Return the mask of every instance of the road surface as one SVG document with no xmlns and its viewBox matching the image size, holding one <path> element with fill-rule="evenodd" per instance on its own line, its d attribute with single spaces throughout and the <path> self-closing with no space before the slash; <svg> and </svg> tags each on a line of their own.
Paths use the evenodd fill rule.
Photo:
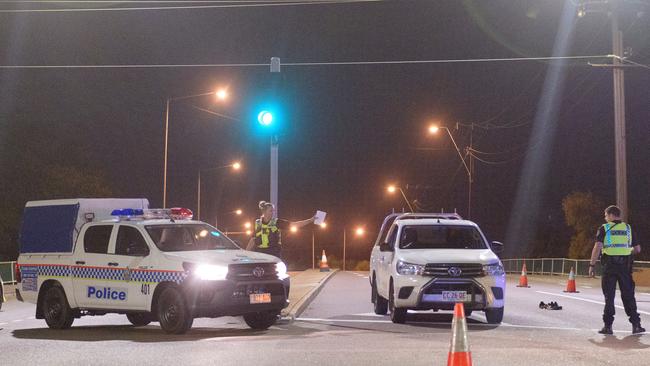
<svg viewBox="0 0 650 366">
<path fill-rule="evenodd" d="M 279 324 L 266 331 L 251 331 L 237 318 L 197 319 L 191 331 L 184 335 L 165 335 L 156 323 L 142 328 L 133 328 L 122 314 L 76 319 L 72 329 L 61 331 L 48 330 L 44 321 L 34 319 L 34 305 L 21 303 L 13 299 L 4 305 L 0 314 L 0 357 L 3 365 L 131 365 L 272 365 L 445 365 L 449 347 L 451 313 L 410 313 L 406 325 L 392 324 L 388 317 L 373 315 L 366 272 L 341 272 L 334 276 L 296 322 Z M 631 335 L 631 328 L 621 308 L 617 308 L 614 336 L 602 336 L 595 332 L 601 325 L 602 297 L 600 289 L 579 286 L 579 294 L 565 294 L 559 280 L 532 284 L 533 288 L 518 288 L 510 280 L 506 292 L 506 310 L 503 325 L 486 325 L 483 313 L 475 312 L 469 319 L 469 341 L 475 365 L 650 365 L 650 335 Z M 643 324 L 650 327 L 650 293 L 636 293 Z M 560 311 L 539 310 L 538 302 L 554 300 L 565 308 Z"/>
</svg>

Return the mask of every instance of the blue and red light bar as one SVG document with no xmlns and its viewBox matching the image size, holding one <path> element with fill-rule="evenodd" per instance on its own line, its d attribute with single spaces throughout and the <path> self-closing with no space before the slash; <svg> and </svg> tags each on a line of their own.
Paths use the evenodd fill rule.
<svg viewBox="0 0 650 366">
<path fill-rule="evenodd" d="M 147 210 L 129 208 L 112 210 L 111 216 L 116 216 L 120 218 L 135 219 L 162 219 L 185 220 L 191 220 L 193 217 L 193 212 L 187 208 L 177 208 L 165 209 L 145 209 Z"/>
</svg>

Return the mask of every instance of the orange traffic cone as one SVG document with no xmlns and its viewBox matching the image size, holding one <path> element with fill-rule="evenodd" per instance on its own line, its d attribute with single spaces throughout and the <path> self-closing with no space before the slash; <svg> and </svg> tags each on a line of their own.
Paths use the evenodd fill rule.
<svg viewBox="0 0 650 366">
<path fill-rule="evenodd" d="M 519 282 L 520 283 L 516 286 L 519 287 L 524 287 L 529 288 L 530 286 L 528 285 L 527 276 L 526 264 L 524 263 L 522 267 L 522 270 Z"/>
<path fill-rule="evenodd" d="M 572 266 L 569 275 L 569 277 L 566 290 L 563 292 L 572 293 L 578 293 L 580 292 L 576 290 L 576 283 L 574 269 Z"/>
<path fill-rule="evenodd" d="M 451 344 L 448 359 L 448 366 L 472 366 L 471 353 L 469 348 L 469 344 L 467 336 L 467 325 L 465 316 L 463 303 L 455 303 L 454 316 L 452 323 L 452 333 Z"/>
<path fill-rule="evenodd" d="M 330 269 L 327 262 L 327 258 L 325 252 L 325 250 L 322 251 L 322 256 L 320 264 L 320 272 L 329 272 L 330 270 Z"/>
</svg>

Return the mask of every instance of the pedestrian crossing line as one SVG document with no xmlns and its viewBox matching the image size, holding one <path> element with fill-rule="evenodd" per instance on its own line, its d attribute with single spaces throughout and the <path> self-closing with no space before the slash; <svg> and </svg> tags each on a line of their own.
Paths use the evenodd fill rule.
<svg viewBox="0 0 650 366">
<path fill-rule="evenodd" d="M 604 302 L 593 300 L 581 298 L 576 296 L 572 296 L 554 293 L 542 291 L 535 291 L 538 293 L 549 295 L 562 297 L 592 303 L 602 305 L 604 306 L 605 304 Z M 638 314 L 650 315 L 650 312 L 643 311 L 641 310 L 637 310 Z M 615 305 L 616 308 L 620 309 L 624 309 L 624 307 L 619 305 Z"/>
</svg>

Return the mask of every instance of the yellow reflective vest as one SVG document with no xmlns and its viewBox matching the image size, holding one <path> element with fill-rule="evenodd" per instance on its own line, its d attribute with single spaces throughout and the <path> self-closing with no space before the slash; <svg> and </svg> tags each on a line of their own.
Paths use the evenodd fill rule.
<svg viewBox="0 0 650 366">
<path fill-rule="evenodd" d="M 618 223 L 609 222 L 603 225 L 605 232 L 605 236 L 603 240 L 603 245 L 602 254 L 605 254 L 609 256 L 629 256 L 632 252 L 632 234 L 630 225 L 624 222 Z"/>
<path fill-rule="evenodd" d="M 268 223 L 264 224 L 260 218 L 255 221 L 255 243 L 257 247 L 265 249 L 267 248 L 276 246 L 280 244 L 280 232 L 277 226 L 277 219 L 273 217 Z"/>
</svg>

